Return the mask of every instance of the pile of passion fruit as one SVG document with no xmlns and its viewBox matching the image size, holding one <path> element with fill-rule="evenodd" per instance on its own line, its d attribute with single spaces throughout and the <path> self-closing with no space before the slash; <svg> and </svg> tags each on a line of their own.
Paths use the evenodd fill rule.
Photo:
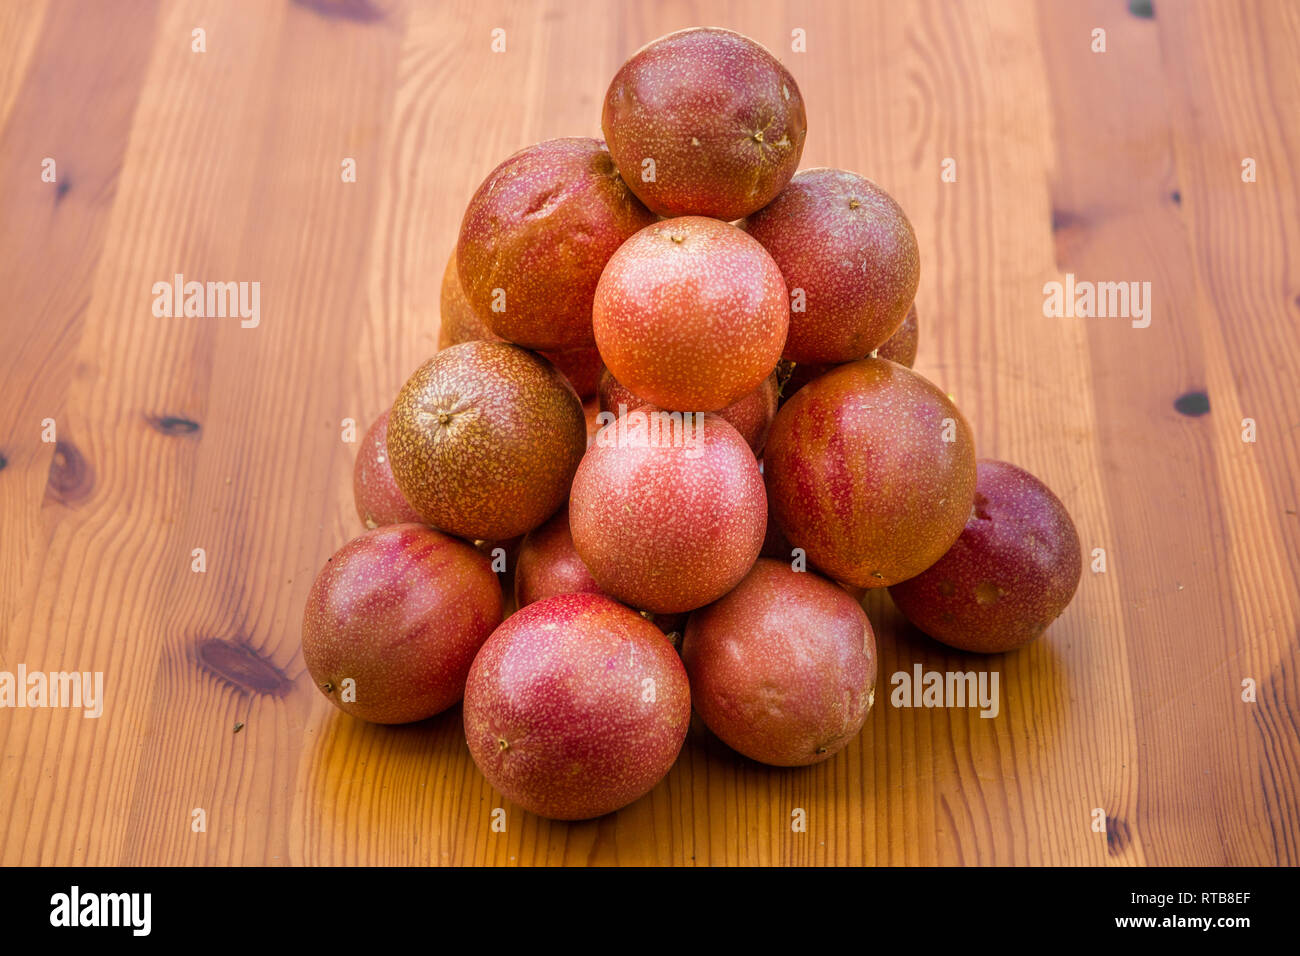
<svg viewBox="0 0 1300 956">
<path fill-rule="evenodd" d="M 917 352 L 918 241 L 901 207 L 882 187 L 854 172 L 820 167 L 796 173 L 807 131 L 804 104 L 794 77 L 761 45 L 733 31 L 699 27 L 664 36 L 635 53 L 615 75 L 603 102 L 603 139 L 555 139 L 523 149 L 495 167 L 469 201 L 441 287 L 441 350 L 414 372 L 366 434 L 353 474 L 357 512 L 369 529 L 331 556 L 312 587 L 303 622 L 303 657 L 318 688 L 345 713 L 380 724 L 421 721 L 462 702 L 466 743 L 479 769 L 504 797 L 543 817 L 581 820 L 614 811 L 646 794 L 672 769 L 695 710 L 711 732 L 740 754 L 772 766 L 803 766 L 832 758 L 858 734 L 875 699 L 875 636 L 861 602 L 865 589 L 888 588 L 895 604 L 923 633 L 964 652 L 1002 653 L 1036 639 L 1067 606 L 1082 574 L 1079 537 L 1061 501 L 1035 477 L 1009 463 L 977 459 L 970 427 L 947 393 L 911 369 Z"/>
</svg>

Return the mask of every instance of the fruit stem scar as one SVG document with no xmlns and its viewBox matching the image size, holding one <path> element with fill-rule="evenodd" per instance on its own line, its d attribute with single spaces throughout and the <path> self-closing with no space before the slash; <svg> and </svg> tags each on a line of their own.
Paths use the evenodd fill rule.
<svg viewBox="0 0 1300 956">
<path fill-rule="evenodd" d="M 849 203 L 849 209 L 858 209 L 861 205 L 860 201 L 856 198 L 850 198 Z"/>
<path fill-rule="evenodd" d="M 499 752 L 504 753 L 510 749 L 509 743 L 503 738 L 499 737 L 497 743 L 498 741 Z"/>
<path fill-rule="evenodd" d="M 332 693 L 333 689 L 333 684 L 327 681 L 322 684 L 322 688 L 327 694 Z"/>
<path fill-rule="evenodd" d="M 443 409 L 438 409 L 436 413 L 423 410 L 417 413 L 417 417 L 423 422 L 436 418 L 439 425 L 444 426 L 448 425 L 451 421 L 453 417 L 453 413 Z"/>
</svg>

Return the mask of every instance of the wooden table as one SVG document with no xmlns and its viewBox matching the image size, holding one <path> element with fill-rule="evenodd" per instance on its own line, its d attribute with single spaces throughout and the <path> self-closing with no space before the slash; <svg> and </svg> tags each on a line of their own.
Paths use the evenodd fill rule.
<svg viewBox="0 0 1300 956">
<path fill-rule="evenodd" d="M 0 710 L 0 864 L 773 864 L 1267 864 L 1299 862 L 1300 373 L 1300 6 L 1290 3 L 1087 2 L 891 3 L 401 3 L 391 0 L 82 3 L 0 2 L 0 671 L 103 671 L 103 717 L 54 708 Z M 350 499 L 354 445 L 342 441 L 344 419 L 366 426 L 436 345 L 439 281 L 469 193 L 502 157 L 538 139 L 599 133 L 600 100 L 618 64 L 646 40 L 691 24 L 724 24 L 761 40 L 792 68 L 809 108 L 804 166 L 843 165 L 882 182 L 909 212 L 922 248 L 920 370 L 953 394 L 975 428 L 981 455 L 1012 460 L 1045 478 L 1075 515 L 1088 563 L 1103 548 L 1106 571 L 1086 570 L 1075 602 L 1037 645 L 997 659 L 951 653 L 906 627 L 883 594 L 865 602 L 880 641 L 881 693 L 860 739 L 825 765 L 790 772 L 747 763 L 697 728 L 668 779 L 624 812 L 580 825 L 545 822 L 501 801 L 471 764 L 457 710 L 404 729 L 369 726 L 338 714 L 311 684 L 298 651 L 304 596 L 324 559 L 361 530 Z M 1001 713 L 890 706 L 891 675 L 922 669 L 999 673 Z M 180 273 L 190 280 L 260 282 L 260 319 L 155 317 L 153 286 Z M 1152 319 L 1044 317 L 1045 282 L 1151 282 Z M 507 808 L 506 832 L 490 829 L 495 807 Z"/>
</svg>

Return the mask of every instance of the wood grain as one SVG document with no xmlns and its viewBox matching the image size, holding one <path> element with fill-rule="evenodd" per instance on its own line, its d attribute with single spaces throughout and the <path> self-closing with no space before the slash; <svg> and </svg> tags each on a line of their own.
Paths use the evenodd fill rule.
<svg viewBox="0 0 1300 956">
<path fill-rule="evenodd" d="M 337 0 L 85 4 L 54 0 L 0 7 L 0 447 L 0 669 L 104 671 L 107 701 L 99 720 L 65 709 L 0 709 L 0 864 L 1295 864 L 1300 861 L 1300 489 L 1300 173 L 1300 11 L 1293 3 L 1156 3 L 1149 18 L 1119 0 L 946 2 L 443 3 Z M 990 660 L 946 650 L 908 627 L 882 593 L 866 599 L 880 647 L 881 691 L 861 738 L 831 762 L 787 772 L 740 759 L 696 724 L 676 768 L 648 797 L 605 819 L 571 825 L 540 820 L 501 800 L 471 764 L 456 709 L 411 728 L 370 727 L 338 714 L 307 680 L 299 652 L 301 609 L 315 572 L 360 527 L 352 508 L 346 418 L 364 428 L 436 346 L 438 286 L 466 198 L 498 160 L 536 139 L 598 133 L 604 87 L 623 58 L 656 35 L 694 24 L 724 24 L 761 40 L 791 67 L 809 107 L 804 166 L 841 165 L 879 180 L 908 210 L 922 247 L 920 370 L 953 394 L 974 426 L 981 455 L 1012 460 L 1042 476 L 1071 508 L 1087 552 L 1106 550 L 1106 572 L 1086 571 L 1076 600 L 1040 643 Z M 891 707 L 889 676 L 919 663 L 927 670 L 995 670 L 1001 678 L 1001 713 Z M 1043 285 L 1069 272 L 1084 280 L 1152 282 L 1153 322 L 1042 316 Z M 261 282 L 262 322 L 153 316 L 151 286 L 180 272 L 192 280 Z M 1186 415 L 1174 403 L 1192 392 L 1208 397 L 1208 414 Z M 43 158 L 56 159 L 58 182 L 41 181 Z M 506 833 L 489 827 L 496 806 L 507 809 Z M 806 30 L 807 53 L 791 51 L 793 29 Z M 492 29 L 505 29 L 506 52 L 491 52 Z M 1257 442 L 1242 442 L 1243 418 L 1256 421 Z M 1257 182 L 1241 181 L 1245 157 L 1256 160 Z M 58 442 L 42 442 L 43 419 L 54 419 Z M 193 548 L 206 551 L 206 572 L 191 571 Z M 206 30 L 206 53 L 190 49 L 196 27 Z M 357 182 L 339 178 L 346 158 L 356 160 Z"/>
</svg>

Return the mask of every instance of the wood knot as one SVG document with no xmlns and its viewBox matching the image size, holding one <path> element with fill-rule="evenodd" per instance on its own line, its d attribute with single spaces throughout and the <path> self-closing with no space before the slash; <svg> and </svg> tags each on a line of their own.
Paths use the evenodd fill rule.
<svg viewBox="0 0 1300 956">
<path fill-rule="evenodd" d="M 1208 395 L 1205 391 L 1196 390 L 1185 393 L 1174 400 L 1174 409 L 1184 416 L 1197 417 L 1210 413 L 1210 404 Z"/>
<path fill-rule="evenodd" d="M 146 416 L 146 420 L 150 426 L 164 435 L 173 436 L 186 436 L 199 432 L 201 427 L 198 422 L 183 417 L 173 416 Z"/>
<path fill-rule="evenodd" d="M 338 19 L 361 23 L 372 23 L 384 19 L 386 11 L 369 0 L 290 0 L 293 4 L 328 19 Z"/>
<path fill-rule="evenodd" d="M 244 643 L 216 638 L 210 638 L 200 642 L 196 648 L 196 658 L 200 665 L 245 693 L 266 695 L 277 698 L 285 696 L 292 687 L 292 681 L 275 665 Z"/>
<path fill-rule="evenodd" d="M 1105 819 L 1107 846 L 1108 855 L 1115 856 L 1120 855 L 1133 843 L 1129 827 L 1124 819 L 1107 815 Z"/>
<path fill-rule="evenodd" d="M 70 441 L 58 440 L 55 445 L 54 454 L 50 464 L 47 482 L 46 497 L 68 507 L 74 507 L 90 496 L 94 486 L 94 471 L 77 447 Z"/>
</svg>

